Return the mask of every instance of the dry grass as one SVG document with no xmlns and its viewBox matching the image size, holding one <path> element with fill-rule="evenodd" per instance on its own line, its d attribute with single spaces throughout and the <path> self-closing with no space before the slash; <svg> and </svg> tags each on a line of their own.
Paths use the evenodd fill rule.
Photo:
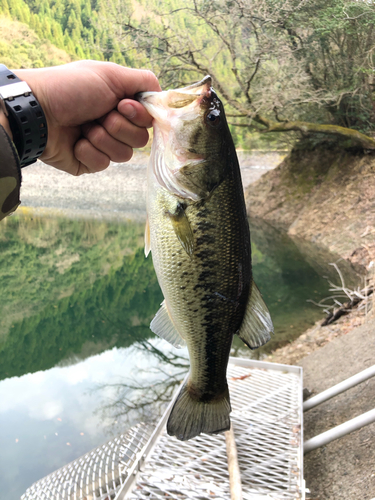
<svg viewBox="0 0 375 500">
<path fill-rule="evenodd" d="M 338 274 L 341 283 L 337 285 L 328 280 L 330 286 L 329 290 L 334 294 L 323 299 L 318 303 L 312 300 L 310 302 L 323 309 L 327 316 L 322 325 L 323 326 L 333 323 L 342 316 L 348 314 L 352 309 L 356 309 L 358 313 L 364 312 L 365 317 L 371 313 L 374 299 L 373 295 L 374 289 L 374 274 L 371 269 L 369 276 L 365 278 L 363 287 L 358 286 L 356 289 L 349 289 L 346 285 L 342 274 L 336 263 L 329 264 L 334 267 Z"/>
</svg>

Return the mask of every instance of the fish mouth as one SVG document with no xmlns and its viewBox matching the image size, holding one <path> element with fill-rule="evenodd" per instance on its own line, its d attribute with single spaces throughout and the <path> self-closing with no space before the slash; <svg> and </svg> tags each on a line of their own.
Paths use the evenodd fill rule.
<svg viewBox="0 0 375 500">
<path fill-rule="evenodd" d="M 182 108 L 194 103 L 200 104 L 203 99 L 211 97 L 212 87 L 212 79 L 208 74 L 200 81 L 182 88 L 161 92 L 149 91 L 138 93 L 134 96 L 135 99 L 145 106 L 152 116 L 154 115 L 152 108 L 156 107 L 173 108 Z"/>
<path fill-rule="evenodd" d="M 184 92 L 188 93 L 201 94 L 202 92 L 206 95 L 207 91 L 211 90 L 212 84 L 212 79 L 210 75 L 207 75 L 200 81 L 192 84 L 186 87 L 179 89 L 175 90 L 178 92 Z"/>
</svg>

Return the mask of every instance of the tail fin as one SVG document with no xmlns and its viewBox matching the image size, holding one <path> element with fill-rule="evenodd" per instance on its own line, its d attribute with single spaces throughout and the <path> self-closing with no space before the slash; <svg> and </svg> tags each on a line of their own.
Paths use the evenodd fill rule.
<svg viewBox="0 0 375 500">
<path fill-rule="evenodd" d="M 179 440 L 184 441 L 193 438 L 201 433 L 216 434 L 230 429 L 230 419 L 229 414 L 231 410 L 228 387 L 222 398 L 214 400 L 210 402 L 200 402 L 192 398 L 187 388 L 186 384 L 184 384 L 173 407 L 167 423 L 167 431 L 170 436 L 176 436 Z"/>
</svg>

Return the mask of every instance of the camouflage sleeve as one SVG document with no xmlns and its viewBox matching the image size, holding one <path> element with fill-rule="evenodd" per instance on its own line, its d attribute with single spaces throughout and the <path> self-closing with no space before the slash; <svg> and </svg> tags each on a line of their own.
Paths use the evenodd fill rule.
<svg viewBox="0 0 375 500">
<path fill-rule="evenodd" d="M 0 220 L 16 210 L 20 203 L 20 199 L 21 173 L 18 155 L 12 142 L 2 126 L 0 124 Z"/>
</svg>

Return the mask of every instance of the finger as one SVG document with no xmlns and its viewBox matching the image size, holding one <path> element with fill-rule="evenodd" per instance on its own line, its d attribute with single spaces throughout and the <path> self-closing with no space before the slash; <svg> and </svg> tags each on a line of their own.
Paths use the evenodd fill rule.
<svg viewBox="0 0 375 500">
<path fill-rule="evenodd" d="M 119 102 L 117 108 L 118 112 L 134 124 L 141 127 L 151 128 L 153 117 L 148 113 L 146 109 L 142 104 L 137 101 L 129 99 L 124 99 Z"/>
<path fill-rule="evenodd" d="M 126 96 L 134 96 L 136 93 L 146 91 L 161 91 L 161 88 L 155 74 L 148 70 L 133 69 L 119 66 L 116 68 L 112 68 L 116 73 L 111 80 Z"/>
<path fill-rule="evenodd" d="M 76 158 L 81 164 L 79 167 L 78 175 L 82 173 L 93 173 L 101 171 L 107 168 L 110 164 L 110 160 L 108 156 L 94 147 L 86 138 L 78 140 L 74 148 L 74 153 Z"/>
<path fill-rule="evenodd" d="M 110 135 L 104 127 L 98 124 L 94 123 L 83 126 L 82 129 L 83 134 L 94 147 L 94 148 L 108 156 L 110 160 L 118 163 L 129 161 L 133 154 L 132 147 Z"/>
<path fill-rule="evenodd" d="M 113 111 L 98 121 L 104 130 L 112 137 L 118 141 L 128 145 L 132 148 L 139 148 L 144 146 L 147 144 L 149 135 L 146 129 L 135 125 L 124 117 L 117 111 Z M 102 134 L 102 131 L 96 130 L 95 131 L 98 135 Z M 87 125 L 83 129 L 86 137 L 87 137 L 86 132 Z"/>
</svg>

